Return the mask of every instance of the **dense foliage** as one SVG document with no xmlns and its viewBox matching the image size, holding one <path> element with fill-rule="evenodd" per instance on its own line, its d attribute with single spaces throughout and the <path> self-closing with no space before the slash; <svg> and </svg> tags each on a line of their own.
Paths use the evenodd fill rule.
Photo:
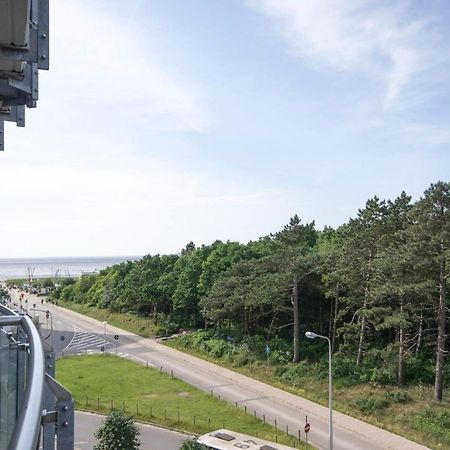
<svg viewBox="0 0 450 450">
<path fill-rule="evenodd" d="M 305 331 L 310 330 L 330 337 L 335 355 L 336 370 L 349 371 L 362 380 L 368 377 L 396 379 L 398 383 L 434 378 L 436 399 L 441 400 L 445 380 L 449 377 L 444 363 L 449 347 L 446 336 L 449 319 L 447 313 L 450 258 L 450 183 L 438 182 L 430 187 L 416 203 L 403 192 L 395 201 L 385 201 L 375 197 L 369 200 L 356 216 L 337 229 L 316 230 L 314 223 L 303 224 L 296 214 L 281 231 L 244 245 L 236 242 L 216 242 L 198 247 L 191 242 L 177 255 L 148 255 L 138 261 L 119 264 L 60 288 L 54 295 L 64 301 L 86 303 L 115 311 L 128 312 L 151 317 L 157 322 L 161 334 L 168 334 L 183 328 L 202 328 L 213 330 L 218 342 L 212 342 L 219 353 L 244 345 L 257 345 L 262 355 L 268 344 L 271 358 L 298 362 L 305 358 L 317 358 L 311 349 L 322 348 L 319 342 L 300 345 Z M 362 368 L 369 366 L 376 372 L 368 375 Z"/>
<path fill-rule="evenodd" d="M 132 418 L 120 410 L 112 410 L 107 416 L 104 422 L 95 434 L 97 442 L 93 450 L 109 450 L 113 449 L 117 450 L 121 449 L 126 450 L 139 450 L 141 445 L 139 438 L 140 432 L 138 428 L 134 423 Z"/>
</svg>

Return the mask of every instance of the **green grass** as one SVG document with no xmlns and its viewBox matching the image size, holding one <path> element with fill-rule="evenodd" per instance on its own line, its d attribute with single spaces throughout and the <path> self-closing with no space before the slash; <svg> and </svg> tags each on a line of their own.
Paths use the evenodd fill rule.
<svg viewBox="0 0 450 450">
<path fill-rule="evenodd" d="M 146 319 L 132 314 L 114 313 L 105 309 L 101 309 L 84 304 L 64 302 L 58 302 L 58 305 L 70 310 L 74 311 L 100 321 L 106 321 L 111 325 L 144 337 L 151 338 L 155 336 L 156 327 L 154 323 L 151 319 Z"/>
<path fill-rule="evenodd" d="M 203 434 L 212 430 L 224 427 L 235 431 L 286 444 L 298 446 L 298 440 L 288 436 L 281 430 L 276 431 L 274 427 L 264 424 L 260 418 L 255 418 L 250 410 L 247 414 L 242 410 L 214 396 L 199 390 L 171 376 L 124 359 L 109 355 L 70 356 L 57 361 L 57 379 L 72 392 L 77 409 L 106 413 L 113 408 L 124 409 L 137 419 L 198 434 Z"/>
</svg>

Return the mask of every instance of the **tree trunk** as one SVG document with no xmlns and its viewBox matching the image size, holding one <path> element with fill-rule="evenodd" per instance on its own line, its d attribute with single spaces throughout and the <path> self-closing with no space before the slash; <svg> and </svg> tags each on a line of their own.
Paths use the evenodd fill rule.
<svg viewBox="0 0 450 450">
<path fill-rule="evenodd" d="M 336 335 L 337 327 L 337 322 L 339 303 L 339 296 L 340 290 L 339 283 L 337 283 L 336 286 L 335 304 L 334 309 L 333 325 L 331 338 L 332 354 L 334 354 L 335 350 Z"/>
<path fill-rule="evenodd" d="M 445 267 L 445 263 L 441 261 L 440 268 L 439 293 L 439 303 L 437 321 L 437 327 L 438 335 L 437 340 L 435 378 L 434 399 L 438 401 L 442 400 L 443 393 L 444 371 L 445 348 L 446 334 L 446 308 Z M 443 243 L 441 243 L 441 247 L 443 247 Z"/>
<path fill-rule="evenodd" d="M 406 380 L 405 367 L 405 354 L 404 350 L 405 340 L 405 330 L 403 326 L 401 326 L 399 332 L 399 350 L 398 373 L 398 385 L 403 386 Z M 400 312 L 402 316 L 404 309 L 403 300 L 403 296 L 400 296 Z"/>
<path fill-rule="evenodd" d="M 366 285 L 364 291 L 364 301 L 362 311 L 361 323 L 359 340 L 358 349 L 356 364 L 359 365 L 362 361 L 364 349 L 365 341 L 366 317 L 366 311 L 368 307 L 369 296 L 370 282 L 371 278 L 372 266 L 373 257 L 372 250 L 369 250 L 368 261 L 368 270 L 366 278 Z"/>
<path fill-rule="evenodd" d="M 298 276 L 294 274 L 293 283 L 293 288 L 291 300 L 293 305 L 294 320 L 293 339 L 293 363 L 296 363 L 300 362 L 300 341 L 299 318 L 299 313 L 298 290 Z"/>
<path fill-rule="evenodd" d="M 423 325 L 423 310 L 421 310 L 419 322 L 419 328 L 417 338 L 416 348 L 415 352 L 416 356 L 417 357 L 421 348 L 422 341 Z"/>
</svg>

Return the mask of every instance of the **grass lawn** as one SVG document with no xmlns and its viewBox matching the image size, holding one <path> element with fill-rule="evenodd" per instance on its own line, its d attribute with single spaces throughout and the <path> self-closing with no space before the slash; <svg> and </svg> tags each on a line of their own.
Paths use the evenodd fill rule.
<svg viewBox="0 0 450 450">
<path fill-rule="evenodd" d="M 150 338 L 155 336 L 156 326 L 152 320 L 143 318 L 132 314 L 124 314 L 111 312 L 105 309 L 101 309 L 84 304 L 80 304 L 67 302 L 58 302 L 58 305 L 70 310 L 74 311 L 100 321 L 106 321 L 111 325 L 144 337 Z"/>
<path fill-rule="evenodd" d="M 228 403 L 158 371 L 112 355 L 104 355 L 75 356 L 59 359 L 56 368 L 58 381 L 71 391 L 76 403 L 76 409 L 106 413 L 113 407 L 123 409 L 138 419 L 198 434 L 203 434 L 212 430 L 224 427 L 239 432 L 294 446 L 299 447 L 299 440 L 288 436 L 284 432 L 266 424 L 261 420 Z"/>
</svg>

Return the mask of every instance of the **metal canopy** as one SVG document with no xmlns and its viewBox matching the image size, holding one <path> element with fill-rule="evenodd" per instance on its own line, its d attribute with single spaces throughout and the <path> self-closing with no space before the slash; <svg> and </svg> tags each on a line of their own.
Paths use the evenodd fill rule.
<svg viewBox="0 0 450 450">
<path fill-rule="evenodd" d="M 39 69 L 49 70 L 49 0 L 0 0 L 0 150 L 4 150 L 4 121 L 14 122 L 21 127 L 25 126 L 25 107 L 34 108 L 38 99 L 39 90 L 38 85 L 38 79 Z"/>
</svg>

